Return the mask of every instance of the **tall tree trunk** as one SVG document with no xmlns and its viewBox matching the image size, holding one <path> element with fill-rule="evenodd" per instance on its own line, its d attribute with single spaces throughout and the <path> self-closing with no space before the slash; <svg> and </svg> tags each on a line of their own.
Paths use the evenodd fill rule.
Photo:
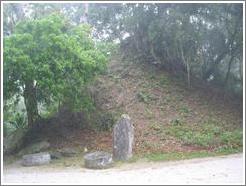
<svg viewBox="0 0 246 186">
<path fill-rule="evenodd" d="M 186 67 L 187 73 L 187 79 L 188 87 L 189 89 L 191 85 L 190 78 L 190 65 L 188 61 L 190 60 L 186 60 L 184 56 L 183 49 L 181 46 L 181 56 L 184 63 Z"/>
<path fill-rule="evenodd" d="M 234 55 L 232 55 L 229 62 L 228 67 L 228 68 L 224 82 L 224 87 L 228 86 L 227 85 L 227 83 L 229 79 L 231 67 L 234 57 Z"/>
<path fill-rule="evenodd" d="M 28 125 L 28 127 L 32 127 L 37 119 L 39 118 L 38 110 L 38 106 L 36 94 L 36 88 L 34 84 L 34 81 L 28 81 L 25 83 L 24 96 L 24 100 L 27 113 Z"/>
<path fill-rule="evenodd" d="M 154 48 L 154 46 L 152 42 L 150 42 L 150 52 L 156 62 L 154 63 L 161 64 L 161 60 L 159 58 L 156 54 Z"/>
<path fill-rule="evenodd" d="M 192 87 L 191 86 L 190 75 L 191 70 L 190 72 L 190 65 L 188 61 L 188 59 L 186 63 L 187 69 L 187 74 L 188 88 Z"/>
</svg>

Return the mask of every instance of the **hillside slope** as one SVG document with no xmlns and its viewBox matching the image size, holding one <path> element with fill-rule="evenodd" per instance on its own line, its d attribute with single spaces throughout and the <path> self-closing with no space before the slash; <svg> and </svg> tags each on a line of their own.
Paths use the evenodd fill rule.
<svg viewBox="0 0 246 186">
<path fill-rule="evenodd" d="M 171 74 L 152 65 L 140 63 L 133 60 L 123 60 L 120 55 L 115 55 L 108 65 L 108 71 L 102 75 L 99 75 L 95 81 L 89 88 L 97 108 L 97 112 L 91 114 L 96 117 L 98 113 L 101 113 L 101 120 L 102 125 L 111 125 L 112 121 L 111 115 L 117 120 L 121 114 L 127 114 L 131 117 L 135 130 L 135 139 L 134 154 L 138 155 L 171 153 L 170 157 L 166 158 L 172 158 L 172 153 L 209 152 L 224 152 L 229 153 L 242 151 L 243 141 L 242 118 L 242 109 L 239 102 L 231 99 L 225 99 L 216 89 L 196 83 L 192 80 L 192 87 L 188 89 L 184 80 L 176 78 Z M 85 147 L 90 151 L 99 150 L 112 151 L 112 131 L 95 131 L 87 128 L 81 130 L 70 128 L 65 131 L 60 131 L 62 135 L 54 135 L 54 132 L 50 132 L 51 136 L 49 140 L 52 148 L 57 148 L 70 147 L 79 148 L 82 153 Z M 94 120 L 89 120 L 87 125 L 93 125 Z"/>
<path fill-rule="evenodd" d="M 171 74 L 152 65 L 138 63 L 131 60 L 125 60 L 124 62 L 120 56 L 116 56 L 111 61 L 108 68 L 108 72 L 98 78 L 93 87 L 94 91 L 95 102 L 100 109 L 110 112 L 117 116 L 123 113 L 127 113 L 132 119 L 135 129 L 135 153 L 156 152 L 175 152 L 180 151 L 185 152 L 201 150 L 238 149 L 242 149 L 242 109 L 239 102 L 223 98 L 216 89 L 202 86 L 198 83 L 192 82 L 192 86 L 189 90 L 184 80 L 176 78 Z"/>
</svg>

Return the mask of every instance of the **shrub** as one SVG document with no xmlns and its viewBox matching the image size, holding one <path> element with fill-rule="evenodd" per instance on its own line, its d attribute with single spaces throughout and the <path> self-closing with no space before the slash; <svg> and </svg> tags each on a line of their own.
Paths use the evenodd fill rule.
<svg viewBox="0 0 246 186">
<path fill-rule="evenodd" d="M 94 117 L 93 127 L 97 130 L 102 131 L 111 131 L 116 121 L 116 118 L 114 114 L 109 112 L 101 112 L 97 114 Z"/>
</svg>

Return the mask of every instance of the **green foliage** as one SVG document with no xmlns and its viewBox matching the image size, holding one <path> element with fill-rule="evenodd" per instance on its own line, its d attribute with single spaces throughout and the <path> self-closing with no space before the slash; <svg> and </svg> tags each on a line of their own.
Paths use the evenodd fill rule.
<svg viewBox="0 0 246 186">
<path fill-rule="evenodd" d="M 7 122 L 3 122 L 3 136 L 5 137 L 14 132 L 16 129 L 12 124 L 13 123 Z"/>
<path fill-rule="evenodd" d="M 224 148 L 228 148 L 235 149 L 242 148 L 243 144 L 243 139 L 242 141 L 243 136 L 243 132 L 244 131 L 236 129 L 238 130 L 233 131 L 229 131 L 222 133 L 222 135 L 220 137 L 221 143 L 223 144 Z"/>
<path fill-rule="evenodd" d="M 94 124 L 94 126 L 93 126 L 96 130 L 101 131 L 111 131 L 113 127 L 116 122 L 116 117 L 113 113 L 107 112 L 101 112 L 97 114 L 94 119 L 95 119 Z"/>
<path fill-rule="evenodd" d="M 179 108 L 179 112 L 185 114 L 191 113 L 190 112 L 190 111 L 188 107 L 187 106 L 183 106 Z"/>
<path fill-rule="evenodd" d="M 162 161 L 179 160 L 195 158 L 199 158 L 203 157 L 212 156 L 216 154 L 211 152 L 205 151 L 199 151 L 197 152 L 177 152 L 161 153 L 157 153 L 147 154 L 143 157 L 147 158 L 148 161 Z"/>
<path fill-rule="evenodd" d="M 111 42 L 100 42 L 96 43 L 96 48 L 101 51 L 104 55 L 108 57 L 109 56 L 110 56 L 118 51 L 119 45 L 115 43 Z"/>
<path fill-rule="evenodd" d="M 22 113 L 18 112 L 17 113 L 13 112 L 11 116 L 6 119 L 5 117 L 5 121 L 3 123 L 3 135 L 6 136 L 7 136 L 15 131 L 15 130 L 19 129 L 23 128 L 22 129 L 27 127 L 27 120 L 26 116 Z"/>
<path fill-rule="evenodd" d="M 74 26 L 70 24 L 66 18 L 56 13 L 44 18 L 35 20 L 26 20 L 17 24 L 13 34 L 4 38 L 4 99 L 8 99 L 14 95 L 20 95 L 24 96 L 25 100 L 31 99 L 32 90 L 27 90 L 28 86 L 36 90 L 36 97 L 32 97 L 32 101 L 41 103 L 50 104 L 54 102 L 60 102 L 68 104 L 71 108 L 76 107 L 81 103 L 82 92 L 81 91 L 82 87 L 92 80 L 97 74 L 105 69 L 107 58 L 100 50 L 95 47 L 95 44 L 91 37 L 91 27 L 88 25 L 82 25 Z M 85 105 L 89 105 L 87 99 Z M 27 94 L 23 95 L 26 90 Z M 82 103 L 80 107 L 84 106 Z"/>
<path fill-rule="evenodd" d="M 137 93 L 137 97 L 140 102 L 143 102 L 148 104 L 149 102 L 155 99 L 154 97 L 147 92 L 143 91 L 141 91 Z"/>
<path fill-rule="evenodd" d="M 169 123 L 173 126 L 178 126 L 183 125 L 183 122 L 179 119 L 175 119 L 173 120 Z"/>
<path fill-rule="evenodd" d="M 133 55 L 137 58 L 142 57 L 140 61 L 155 62 L 174 72 L 184 80 L 184 75 L 195 76 L 206 80 L 213 76 L 213 79 L 209 82 L 222 86 L 226 90 L 242 96 L 243 60 L 242 45 L 243 29 L 242 25 L 243 9 L 242 4 L 169 4 L 147 3 L 129 4 L 89 4 L 89 9 L 87 17 L 88 22 L 93 26 L 93 37 L 106 41 L 112 41 L 119 40 L 124 49 Z M 56 4 L 50 3 L 40 4 L 34 3 L 22 4 L 13 3 L 9 4 L 4 4 L 3 12 L 4 16 L 4 33 L 14 33 L 14 26 L 20 21 L 28 18 L 24 13 L 24 8 L 30 10 L 29 15 L 31 19 L 39 19 L 51 14 L 53 12 L 61 12 L 74 25 L 79 25 L 81 17 L 84 13 L 85 8 L 83 3 L 73 3 L 69 4 L 63 3 Z M 88 38 L 79 36 L 82 42 L 87 43 L 83 47 L 87 47 L 94 44 Z M 82 26 L 83 36 L 89 30 L 90 26 Z M 105 55 L 111 46 L 104 47 L 99 44 Z M 73 32 L 81 33 L 76 28 Z M 127 33 L 128 38 L 124 39 Z M 139 59 L 134 60 L 139 62 Z M 187 76 L 187 81 L 190 81 Z"/>
<path fill-rule="evenodd" d="M 27 125 L 27 120 L 26 115 L 23 109 L 22 101 L 24 101 L 20 98 L 15 96 L 11 99 L 7 100 L 9 101 L 4 100 L 3 113 L 3 135 L 6 136 L 12 133 L 16 130 L 20 128 L 25 128 Z"/>
<path fill-rule="evenodd" d="M 46 103 L 43 107 L 45 108 L 42 110 L 40 108 L 40 113 L 41 117 L 45 118 L 49 118 L 56 114 L 57 112 L 59 107 L 59 103 L 57 102 L 53 102 L 53 104 L 50 104 L 46 105 Z"/>
<path fill-rule="evenodd" d="M 166 77 L 168 76 L 162 76 L 160 81 L 159 82 L 161 86 L 169 85 L 170 84 L 170 80 Z"/>
<path fill-rule="evenodd" d="M 137 95 L 137 96 L 139 100 L 140 101 L 146 103 L 148 102 L 149 98 L 149 97 L 146 93 L 142 92 L 139 92 Z"/>
<path fill-rule="evenodd" d="M 145 154 L 141 156 L 137 156 L 137 155 L 134 156 L 132 161 L 135 162 L 141 159 L 146 159 L 149 161 L 155 161 L 153 162 L 164 161 L 180 160 L 196 158 L 210 157 L 212 156 L 225 155 L 239 152 L 241 152 L 236 149 L 226 149 L 222 148 L 214 152 L 212 151 L 204 151 L 186 152 L 177 152 L 159 153 L 151 153 Z"/>
<path fill-rule="evenodd" d="M 18 113 L 16 113 L 13 118 L 13 120 L 12 125 L 17 129 L 21 128 L 25 128 L 27 125 L 27 120 L 24 114 Z"/>
<path fill-rule="evenodd" d="M 156 131 L 161 131 L 162 129 L 161 125 L 160 125 L 157 123 L 153 123 L 150 125 L 150 129 L 152 129 Z"/>
<path fill-rule="evenodd" d="M 242 131 L 238 130 L 238 129 L 227 131 L 223 130 L 223 128 L 217 124 L 213 123 L 206 123 L 208 122 L 203 123 L 202 127 L 201 128 L 191 127 L 187 125 L 174 123 L 172 126 L 168 128 L 166 132 L 167 134 L 175 137 L 183 142 L 184 144 L 189 145 L 195 145 L 203 147 L 213 147 L 217 148 L 218 146 L 222 146 L 233 149 L 237 149 L 242 148 L 243 143 L 242 139 L 243 135 Z"/>
</svg>

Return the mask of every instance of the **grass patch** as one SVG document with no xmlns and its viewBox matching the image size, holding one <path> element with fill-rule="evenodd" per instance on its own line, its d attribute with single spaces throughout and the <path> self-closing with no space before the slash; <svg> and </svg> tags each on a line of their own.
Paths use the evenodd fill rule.
<svg viewBox="0 0 246 186">
<path fill-rule="evenodd" d="M 156 98 L 152 95 L 144 91 L 141 91 L 137 93 L 137 97 L 139 101 L 139 102 L 143 102 L 147 104 L 148 104 L 152 101 L 156 100 Z"/>
<path fill-rule="evenodd" d="M 155 131 L 159 131 L 163 130 L 163 128 L 160 124 L 156 123 L 151 123 L 150 125 L 150 129 L 153 129 Z"/>
<path fill-rule="evenodd" d="M 178 119 L 175 119 L 171 120 L 170 124 L 173 126 L 179 126 L 184 125 L 184 122 L 181 120 L 177 118 Z"/>
<path fill-rule="evenodd" d="M 157 153 L 149 154 L 145 155 L 145 158 L 149 161 L 164 161 L 179 160 L 186 159 L 197 158 L 210 156 L 214 154 L 210 152 L 204 151 L 197 152 L 180 152 L 162 153 Z"/>
<path fill-rule="evenodd" d="M 83 156 L 76 156 L 72 157 L 65 157 L 58 159 L 52 160 L 52 163 L 50 165 L 51 167 L 55 166 L 53 167 L 84 167 L 84 165 Z"/>
<path fill-rule="evenodd" d="M 145 115 L 147 118 L 148 119 L 153 119 L 154 118 L 154 114 L 151 110 L 146 107 L 145 110 Z"/>
<path fill-rule="evenodd" d="M 141 156 L 136 156 L 135 159 L 135 163 L 138 159 L 142 158 L 147 160 L 148 161 L 152 161 L 156 162 L 161 161 L 166 161 L 181 160 L 197 158 L 211 157 L 215 156 L 232 154 L 233 153 L 238 153 L 239 151 L 232 149 L 229 151 L 226 149 L 222 151 L 205 151 L 187 152 L 178 152 L 160 153 L 154 153 L 146 154 L 140 157 Z"/>
<path fill-rule="evenodd" d="M 171 126 L 166 129 L 166 134 L 167 134 L 176 138 L 181 141 L 184 145 L 194 145 L 202 147 L 210 147 L 215 148 L 222 147 L 226 149 L 241 149 L 243 145 L 243 131 L 239 129 L 228 130 L 224 130 L 224 128 L 217 123 L 211 123 L 207 122 L 203 123 L 199 126 L 190 126 L 181 122 L 178 122 L 178 120 L 174 120 L 176 121 L 171 122 Z"/>
<path fill-rule="evenodd" d="M 181 115 L 186 115 L 190 113 L 191 113 L 191 111 L 188 107 L 183 105 L 184 106 L 181 106 L 178 110 Z"/>
<path fill-rule="evenodd" d="M 162 86 L 166 86 L 170 85 L 171 82 L 169 78 L 167 77 L 169 76 L 162 76 L 159 81 L 159 85 Z"/>
</svg>

